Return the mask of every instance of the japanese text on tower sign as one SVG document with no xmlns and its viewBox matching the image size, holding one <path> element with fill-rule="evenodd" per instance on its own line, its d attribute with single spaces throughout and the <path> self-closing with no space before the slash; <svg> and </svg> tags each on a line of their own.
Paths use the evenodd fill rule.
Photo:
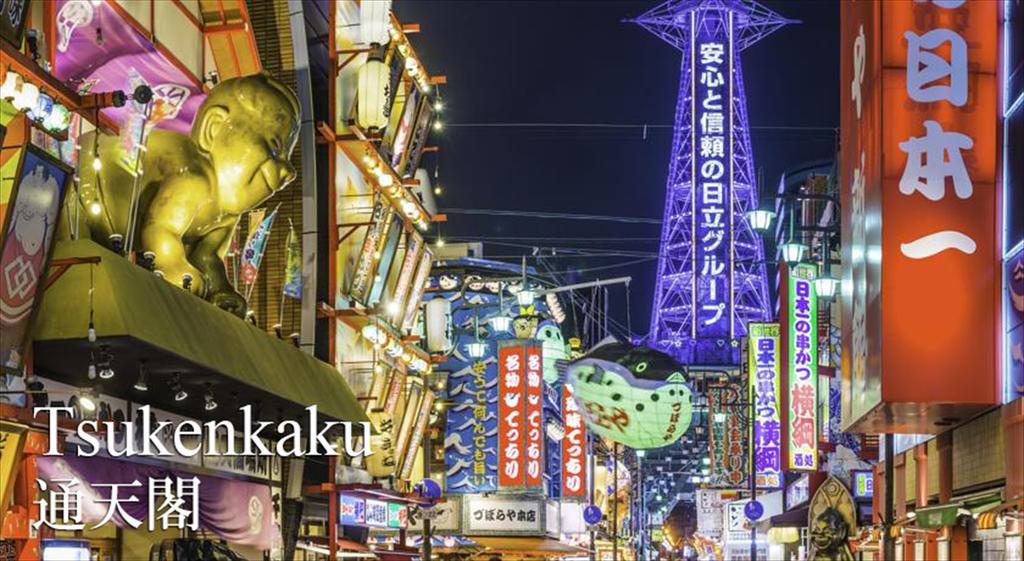
<svg viewBox="0 0 1024 561">
<path fill-rule="evenodd" d="M 731 141 L 730 137 L 731 93 L 730 65 L 731 53 L 723 40 L 701 42 L 696 49 L 694 114 L 696 119 L 693 140 L 694 212 L 695 228 L 694 272 L 696 279 L 696 295 L 699 308 L 695 314 L 694 329 L 696 336 L 721 338 L 731 336 L 732 323 L 731 302 Z"/>
</svg>

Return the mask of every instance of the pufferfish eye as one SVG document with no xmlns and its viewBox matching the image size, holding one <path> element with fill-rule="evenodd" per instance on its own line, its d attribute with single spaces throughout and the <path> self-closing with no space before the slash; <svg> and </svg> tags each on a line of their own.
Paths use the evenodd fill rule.
<svg viewBox="0 0 1024 561">
<path fill-rule="evenodd" d="M 646 362 L 642 362 L 638 364 L 637 364 L 635 368 L 636 372 L 640 373 L 644 372 L 647 368 L 648 366 Z"/>
</svg>

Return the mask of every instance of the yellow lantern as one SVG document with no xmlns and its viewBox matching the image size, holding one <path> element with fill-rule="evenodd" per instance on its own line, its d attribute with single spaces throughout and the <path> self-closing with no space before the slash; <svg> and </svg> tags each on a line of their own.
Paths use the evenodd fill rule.
<svg viewBox="0 0 1024 561">
<path fill-rule="evenodd" d="M 376 46 L 360 69 L 357 78 L 357 124 L 364 130 L 379 130 L 384 128 L 388 121 L 386 110 L 386 105 L 389 98 L 388 91 L 390 83 L 390 75 L 388 67 L 384 62 L 383 48 Z"/>
</svg>

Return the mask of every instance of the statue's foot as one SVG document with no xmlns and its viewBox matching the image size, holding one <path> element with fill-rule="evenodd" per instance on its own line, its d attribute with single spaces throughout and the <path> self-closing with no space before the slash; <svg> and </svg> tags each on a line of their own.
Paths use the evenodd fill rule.
<svg viewBox="0 0 1024 561">
<path fill-rule="evenodd" d="M 214 293 L 209 300 L 215 305 L 243 319 L 247 309 L 247 303 L 244 297 L 240 294 L 231 290 L 227 290 Z"/>
</svg>

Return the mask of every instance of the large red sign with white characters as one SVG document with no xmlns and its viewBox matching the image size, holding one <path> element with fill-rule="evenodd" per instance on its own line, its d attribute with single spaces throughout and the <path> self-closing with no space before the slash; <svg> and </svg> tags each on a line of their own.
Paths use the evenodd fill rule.
<svg viewBox="0 0 1024 561">
<path fill-rule="evenodd" d="M 1001 2 L 953 0 L 841 3 L 841 172 L 844 279 L 843 332 L 844 422 L 864 432 L 935 432 L 998 401 L 999 266 L 1001 185 L 997 173 L 1000 153 L 999 58 Z"/>
<path fill-rule="evenodd" d="M 526 485 L 540 487 L 543 483 L 542 479 L 543 465 L 543 444 L 544 434 L 542 404 L 542 350 L 540 346 L 534 345 L 523 346 L 526 369 L 526 408 L 525 412 L 526 428 Z"/>
<path fill-rule="evenodd" d="M 562 390 L 562 403 L 564 434 L 562 442 L 562 496 L 583 498 L 587 495 L 586 466 L 586 431 L 581 410 L 573 395 L 572 385 L 564 384 Z"/>
<path fill-rule="evenodd" d="M 525 446 L 526 420 L 524 416 L 526 387 L 524 357 L 523 349 L 521 345 L 511 341 L 507 344 L 502 340 L 498 351 L 499 367 L 498 396 L 499 415 L 498 430 L 499 449 L 498 454 L 498 487 L 522 487 L 525 483 Z"/>
</svg>

